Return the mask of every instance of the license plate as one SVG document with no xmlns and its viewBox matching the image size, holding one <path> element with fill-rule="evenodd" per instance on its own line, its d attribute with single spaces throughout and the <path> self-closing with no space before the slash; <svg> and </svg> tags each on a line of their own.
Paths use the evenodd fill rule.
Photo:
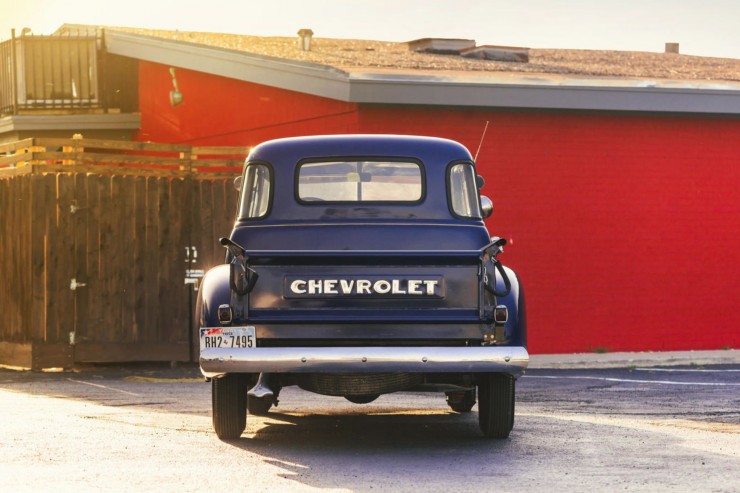
<svg viewBox="0 0 740 493">
<path fill-rule="evenodd" d="M 200 346 L 201 350 L 209 348 L 249 349 L 256 347 L 256 340 L 255 327 L 250 326 L 246 327 L 230 327 L 200 328 Z"/>
</svg>

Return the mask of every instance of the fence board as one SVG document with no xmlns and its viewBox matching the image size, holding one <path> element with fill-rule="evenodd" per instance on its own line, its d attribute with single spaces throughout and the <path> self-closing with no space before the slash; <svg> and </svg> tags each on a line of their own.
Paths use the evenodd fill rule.
<svg viewBox="0 0 740 493">
<path fill-rule="evenodd" d="M 113 265 L 111 261 L 112 257 L 112 244 L 114 240 L 113 227 L 115 219 L 115 212 L 111 197 L 111 190 L 113 175 L 99 178 L 98 189 L 101 209 L 106 212 L 100 215 L 99 230 L 99 287 L 97 292 L 100 306 L 95 332 L 90 334 L 89 341 L 101 341 L 110 342 L 110 334 L 111 330 L 110 323 L 111 315 L 115 310 L 115 306 L 110 306 L 111 298 L 111 285 L 114 281 Z"/>
<path fill-rule="evenodd" d="M 48 194 L 45 185 L 46 181 L 44 175 L 27 175 L 31 183 L 32 191 L 30 216 L 34 230 L 31 244 L 32 296 L 32 308 L 30 313 L 31 323 L 30 332 L 23 342 L 31 342 L 31 340 L 43 340 L 47 322 L 46 311 L 47 306 L 46 301 L 46 255 L 48 240 L 47 230 L 49 202 L 52 198 Z"/>
<path fill-rule="evenodd" d="M 9 324 L 3 328 L 3 336 L 8 340 L 14 340 L 16 330 L 15 327 L 19 315 L 16 313 L 17 309 L 13 305 L 13 295 L 11 289 L 3 289 L 0 293 L 0 310 L 8 315 Z M 10 180 L 2 180 L 0 183 L 0 212 L 4 215 L 12 215 L 11 205 L 15 198 L 15 189 L 17 188 L 15 183 L 10 184 Z M 12 228 L 16 226 L 14 217 L 12 220 L 0 222 L 0 248 L 2 248 L 2 252 L 13 252 L 13 241 Z M 12 255 L 4 254 L 0 260 L 0 276 L 6 280 L 12 279 L 13 265 L 15 260 Z"/>
<path fill-rule="evenodd" d="M 146 251 L 150 253 L 145 260 L 145 279 L 142 287 L 146 293 L 145 298 L 146 329 L 143 341 L 150 342 L 157 340 L 158 330 L 158 292 L 159 264 L 157 256 L 150 254 L 154 252 L 159 252 L 158 235 L 159 200 L 158 189 L 158 180 L 150 177 L 146 181 L 146 193 L 147 201 L 145 235 Z"/>
<path fill-rule="evenodd" d="M 78 282 L 86 284 L 86 288 L 74 290 L 74 323 L 75 341 L 87 335 L 88 329 L 87 325 L 89 300 L 91 285 L 88 269 L 88 257 L 91 252 L 88 243 L 90 239 L 88 228 L 92 211 L 89 206 L 88 191 L 89 176 L 80 174 L 74 174 L 74 200 L 73 204 L 76 209 L 73 214 L 74 218 L 74 277 Z"/>
<path fill-rule="evenodd" d="M 17 155 L 5 156 L 0 156 L 0 167 L 11 166 L 20 163 L 28 161 L 30 154 L 15 154 Z"/>
<path fill-rule="evenodd" d="M 105 184 L 107 177 L 92 175 L 80 175 L 86 177 L 86 184 L 87 202 L 83 217 L 86 219 L 87 225 L 86 241 L 85 246 L 86 250 L 87 292 L 91 295 L 95 293 L 95 302 L 89 300 L 86 314 L 82 314 L 77 329 L 79 342 L 87 341 L 94 337 L 95 328 L 102 326 L 102 315 L 103 307 L 100 301 L 100 294 L 102 290 L 101 263 L 101 216 L 106 209 L 104 204 Z"/>
<path fill-rule="evenodd" d="M 172 289 L 171 281 L 174 273 L 172 263 L 160 261 L 159 276 L 157 280 L 157 285 L 156 298 L 158 301 L 157 320 L 158 336 L 157 340 L 169 341 L 168 334 L 166 329 L 172 308 L 169 304 L 167 289 Z M 157 228 L 157 251 L 162 255 L 175 244 L 171 235 L 171 225 L 169 221 L 170 209 L 170 205 L 169 201 L 170 193 L 169 180 L 157 180 L 158 203 Z"/>
<path fill-rule="evenodd" d="M 120 228 L 124 207 L 118 203 L 120 195 L 121 176 L 110 176 L 106 200 L 109 205 L 109 210 L 104 219 L 105 230 L 100 234 L 104 247 L 102 251 L 105 269 L 105 305 L 108 309 L 103 312 L 103 329 L 105 336 L 104 341 L 108 342 L 121 341 L 125 342 L 125 335 L 121 329 L 120 321 L 122 308 L 121 303 L 122 275 L 119 266 L 122 260 L 122 236 Z"/>
<path fill-rule="evenodd" d="M 57 235 L 58 231 L 57 220 L 58 210 L 58 199 L 56 189 L 57 176 L 52 174 L 43 175 L 43 189 L 48 198 L 45 220 L 45 230 L 46 238 L 44 254 L 45 258 L 44 267 L 45 271 L 44 308 L 46 312 L 46 323 L 42 340 L 48 343 L 56 342 L 56 337 L 59 327 L 59 323 L 57 315 L 57 301 L 53 296 L 59 290 L 58 281 L 59 270 L 55 268 L 59 263 L 60 255 L 57 247 L 58 241 Z"/>
<path fill-rule="evenodd" d="M 120 330 L 123 336 L 119 339 L 128 342 L 136 342 L 136 335 L 134 331 L 134 320 L 135 280 L 133 266 L 133 244 L 135 237 L 135 218 L 134 213 L 135 207 L 134 182 L 132 176 L 122 176 L 120 186 L 120 196 L 117 200 L 118 206 L 122 211 L 119 228 L 120 260 L 117 264 L 121 272 L 121 285 L 117 296 L 120 298 L 121 316 L 119 320 Z"/>
<path fill-rule="evenodd" d="M 30 176 L 22 176 L 19 181 L 22 192 L 21 200 L 16 202 L 17 209 L 17 215 L 14 222 L 19 225 L 18 230 L 19 236 L 16 244 L 20 252 L 19 260 L 16 265 L 18 279 L 21 287 L 20 319 L 18 327 L 23 331 L 15 335 L 21 339 L 23 334 L 29 334 L 31 321 L 29 315 L 32 310 L 32 302 L 33 288 L 31 262 L 32 264 L 32 253 L 33 233 L 31 220 L 32 200 L 32 189 Z M 14 253 L 10 252 L 11 258 Z"/>
<path fill-rule="evenodd" d="M 94 139 L 86 139 L 34 138 L 33 145 L 44 147 L 69 147 L 120 150 L 131 151 L 165 152 L 172 153 L 190 152 L 191 147 L 186 145 L 155 143 L 129 141 Z M 26 139 L 26 142 L 32 139 Z M 243 152 L 245 148 L 241 148 Z M 232 154 L 239 154 L 235 152 Z"/>
<path fill-rule="evenodd" d="M 224 191 L 226 199 L 224 215 L 223 219 L 229 226 L 230 231 L 236 216 L 236 209 L 238 202 L 239 195 L 237 190 L 234 187 L 233 179 L 223 179 L 224 185 Z"/>
<path fill-rule="evenodd" d="M 220 236 L 224 236 L 224 232 L 220 222 L 217 219 L 221 217 L 226 217 L 225 210 L 225 205 L 226 201 L 224 193 L 223 180 L 214 180 L 212 188 L 212 195 L 213 219 L 211 222 L 210 234 L 208 234 L 208 237 L 213 238 L 216 242 Z"/>
<path fill-rule="evenodd" d="M 34 145 L 34 138 L 28 138 L 18 141 L 4 144 L 0 144 L 0 153 L 8 153 L 15 152 L 19 150 L 30 148 Z"/>
<path fill-rule="evenodd" d="M 167 317 L 164 328 L 168 334 L 166 340 L 172 342 L 187 342 L 187 333 L 180 329 L 188 324 L 187 313 L 187 291 L 184 282 L 184 272 L 186 267 L 186 246 L 189 254 L 190 239 L 185 230 L 185 222 L 189 220 L 184 213 L 184 209 L 187 203 L 186 188 L 181 179 L 170 180 L 169 213 L 167 220 L 170 226 L 170 238 L 168 247 L 161 253 L 167 263 L 172 265 L 172 272 L 168 277 L 172 282 L 171 288 L 166 291 L 167 307 Z"/>
<path fill-rule="evenodd" d="M 10 184 L 10 180 L 2 180 L 0 183 L 0 214 L 10 214 L 10 202 L 14 199 L 11 195 L 15 186 Z M 11 229 L 14 225 L 14 221 L 4 221 L 0 223 L 0 247 L 3 252 L 12 252 L 11 239 Z M 14 311 L 11 305 L 11 294 L 9 289 L 0 291 L 0 310 L 4 313 L 8 313 L 13 324 L 16 323 Z M 0 259 L 0 275 L 2 279 L 10 279 L 13 260 L 10 255 L 5 254 Z M 3 337 L 9 340 L 13 340 L 14 333 L 12 325 L 3 326 Z"/>
<path fill-rule="evenodd" d="M 145 267 L 144 263 L 146 248 L 146 192 L 147 180 L 143 177 L 135 177 L 133 185 L 134 191 L 134 209 L 133 214 L 134 218 L 133 233 L 133 263 L 132 268 L 134 276 L 134 302 L 132 328 L 133 338 L 137 342 L 141 340 L 140 332 L 146 325 L 146 302 L 145 277 Z M 150 251 L 149 256 L 153 256 Z"/>
<path fill-rule="evenodd" d="M 12 254 L 12 229 L 15 225 L 16 220 L 13 216 L 12 220 L 8 220 L 0 222 L 0 248 L 4 255 L 0 256 L 0 278 L 7 280 L 11 278 L 14 260 Z M 13 306 L 11 289 L 0 290 L 0 313 L 6 313 L 8 317 L 8 324 L 3 326 L 0 333 L 4 339 L 10 341 L 15 340 L 16 332 L 15 327 L 17 323 L 19 316 Z M 9 180 L 0 180 L 0 214 L 4 215 L 11 215 L 11 204 L 14 199 L 16 185 Z"/>
<path fill-rule="evenodd" d="M 74 266 L 75 253 L 74 248 L 74 222 L 70 207 L 72 206 L 74 198 L 74 178 L 68 174 L 59 174 L 57 178 L 57 221 L 56 242 L 52 247 L 56 254 L 55 271 L 57 282 L 57 290 L 51 293 L 55 300 L 54 305 L 57 321 L 57 326 L 53 342 L 68 343 L 70 339 L 70 335 L 74 330 L 74 322 L 70 307 L 74 307 L 74 293 L 70 287 L 71 280 L 75 277 Z"/>
<path fill-rule="evenodd" d="M 200 212 L 200 222 L 197 229 L 194 233 L 194 237 L 197 238 L 196 243 L 201 253 L 202 265 L 207 268 L 216 255 L 217 243 L 218 237 L 212 236 L 212 231 L 214 218 L 213 211 L 213 181 L 199 181 L 198 184 L 198 204 Z"/>
</svg>

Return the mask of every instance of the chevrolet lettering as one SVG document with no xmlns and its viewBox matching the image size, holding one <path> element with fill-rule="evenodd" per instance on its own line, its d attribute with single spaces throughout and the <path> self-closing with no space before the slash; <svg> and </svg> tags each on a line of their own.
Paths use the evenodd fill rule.
<svg viewBox="0 0 740 493">
<path fill-rule="evenodd" d="M 285 284 L 287 288 L 285 293 L 286 297 L 352 296 L 357 297 L 362 296 L 373 297 L 402 296 L 443 297 L 444 293 L 443 279 L 424 277 L 407 279 L 367 277 L 349 278 L 322 278 L 318 277 L 304 278 L 287 276 Z"/>
<path fill-rule="evenodd" d="M 528 365 L 524 290 L 517 274 L 498 259 L 507 240 L 490 235 L 484 222 L 492 212 L 492 202 L 480 193 L 484 185 L 469 150 L 455 141 L 427 137 L 384 135 L 339 135 L 289 138 L 266 142 L 252 148 L 236 186 L 239 196 L 233 230 L 218 241 L 226 248 L 225 262 L 207 271 L 198 290 L 193 337 L 199 341 L 201 371 L 211 383 L 213 427 L 221 439 L 237 438 L 245 431 L 248 415 L 265 415 L 278 405 L 282 388 L 292 386 L 323 395 L 342 397 L 360 406 L 389 393 L 405 391 L 411 407 L 417 392 L 438 392 L 454 414 L 476 412 L 481 433 L 488 438 L 507 438 L 514 426 L 516 381 Z"/>
</svg>

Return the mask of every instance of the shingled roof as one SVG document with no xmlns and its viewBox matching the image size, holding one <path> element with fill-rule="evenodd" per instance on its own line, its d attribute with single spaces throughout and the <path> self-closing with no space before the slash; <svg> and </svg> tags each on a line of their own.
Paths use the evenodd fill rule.
<svg viewBox="0 0 740 493">
<path fill-rule="evenodd" d="M 578 77 L 681 80 L 688 81 L 717 81 L 740 82 L 740 59 L 701 57 L 668 53 L 621 51 L 555 49 L 541 49 L 533 48 L 529 50 L 529 63 L 515 63 L 463 58 L 459 56 L 416 52 L 409 50 L 408 43 L 349 39 L 313 38 L 310 51 L 301 51 L 296 37 L 263 37 L 224 33 L 190 32 L 116 27 L 106 29 L 235 50 L 253 54 L 325 65 L 349 72 L 357 71 L 427 73 L 464 72 L 468 75 L 491 73 L 522 75 L 531 74 Z M 61 29 L 73 29 L 68 25 Z"/>
</svg>

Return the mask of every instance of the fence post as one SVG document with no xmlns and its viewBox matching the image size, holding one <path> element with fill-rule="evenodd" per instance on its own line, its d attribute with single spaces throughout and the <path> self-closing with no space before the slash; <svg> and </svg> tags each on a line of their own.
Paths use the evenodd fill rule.
<svg viewBox="0 0 740 493">
<path fill-rule="evenodd" d="M 189 149 L 188 151 L 182 152 L 179 153 L 179 158 L 181 161 L 179 168 L 180 171 L 187 171 L 189 174 L 191 171 L 192 153 Z"/>
<path fill-rule="evenodd" d="M 72 159 L 63 159 L 62 162 L 63 165 L 71 165 L 78 164 L 78 160 L 80 153 L 84 153 L 84 148 L 80 145 L 83 138 L 83 134 L 77 133 L 72 136 L 72 146 L 62 146 L 62 153 L 68 153 L 72 154 Z"/>
</svg>

